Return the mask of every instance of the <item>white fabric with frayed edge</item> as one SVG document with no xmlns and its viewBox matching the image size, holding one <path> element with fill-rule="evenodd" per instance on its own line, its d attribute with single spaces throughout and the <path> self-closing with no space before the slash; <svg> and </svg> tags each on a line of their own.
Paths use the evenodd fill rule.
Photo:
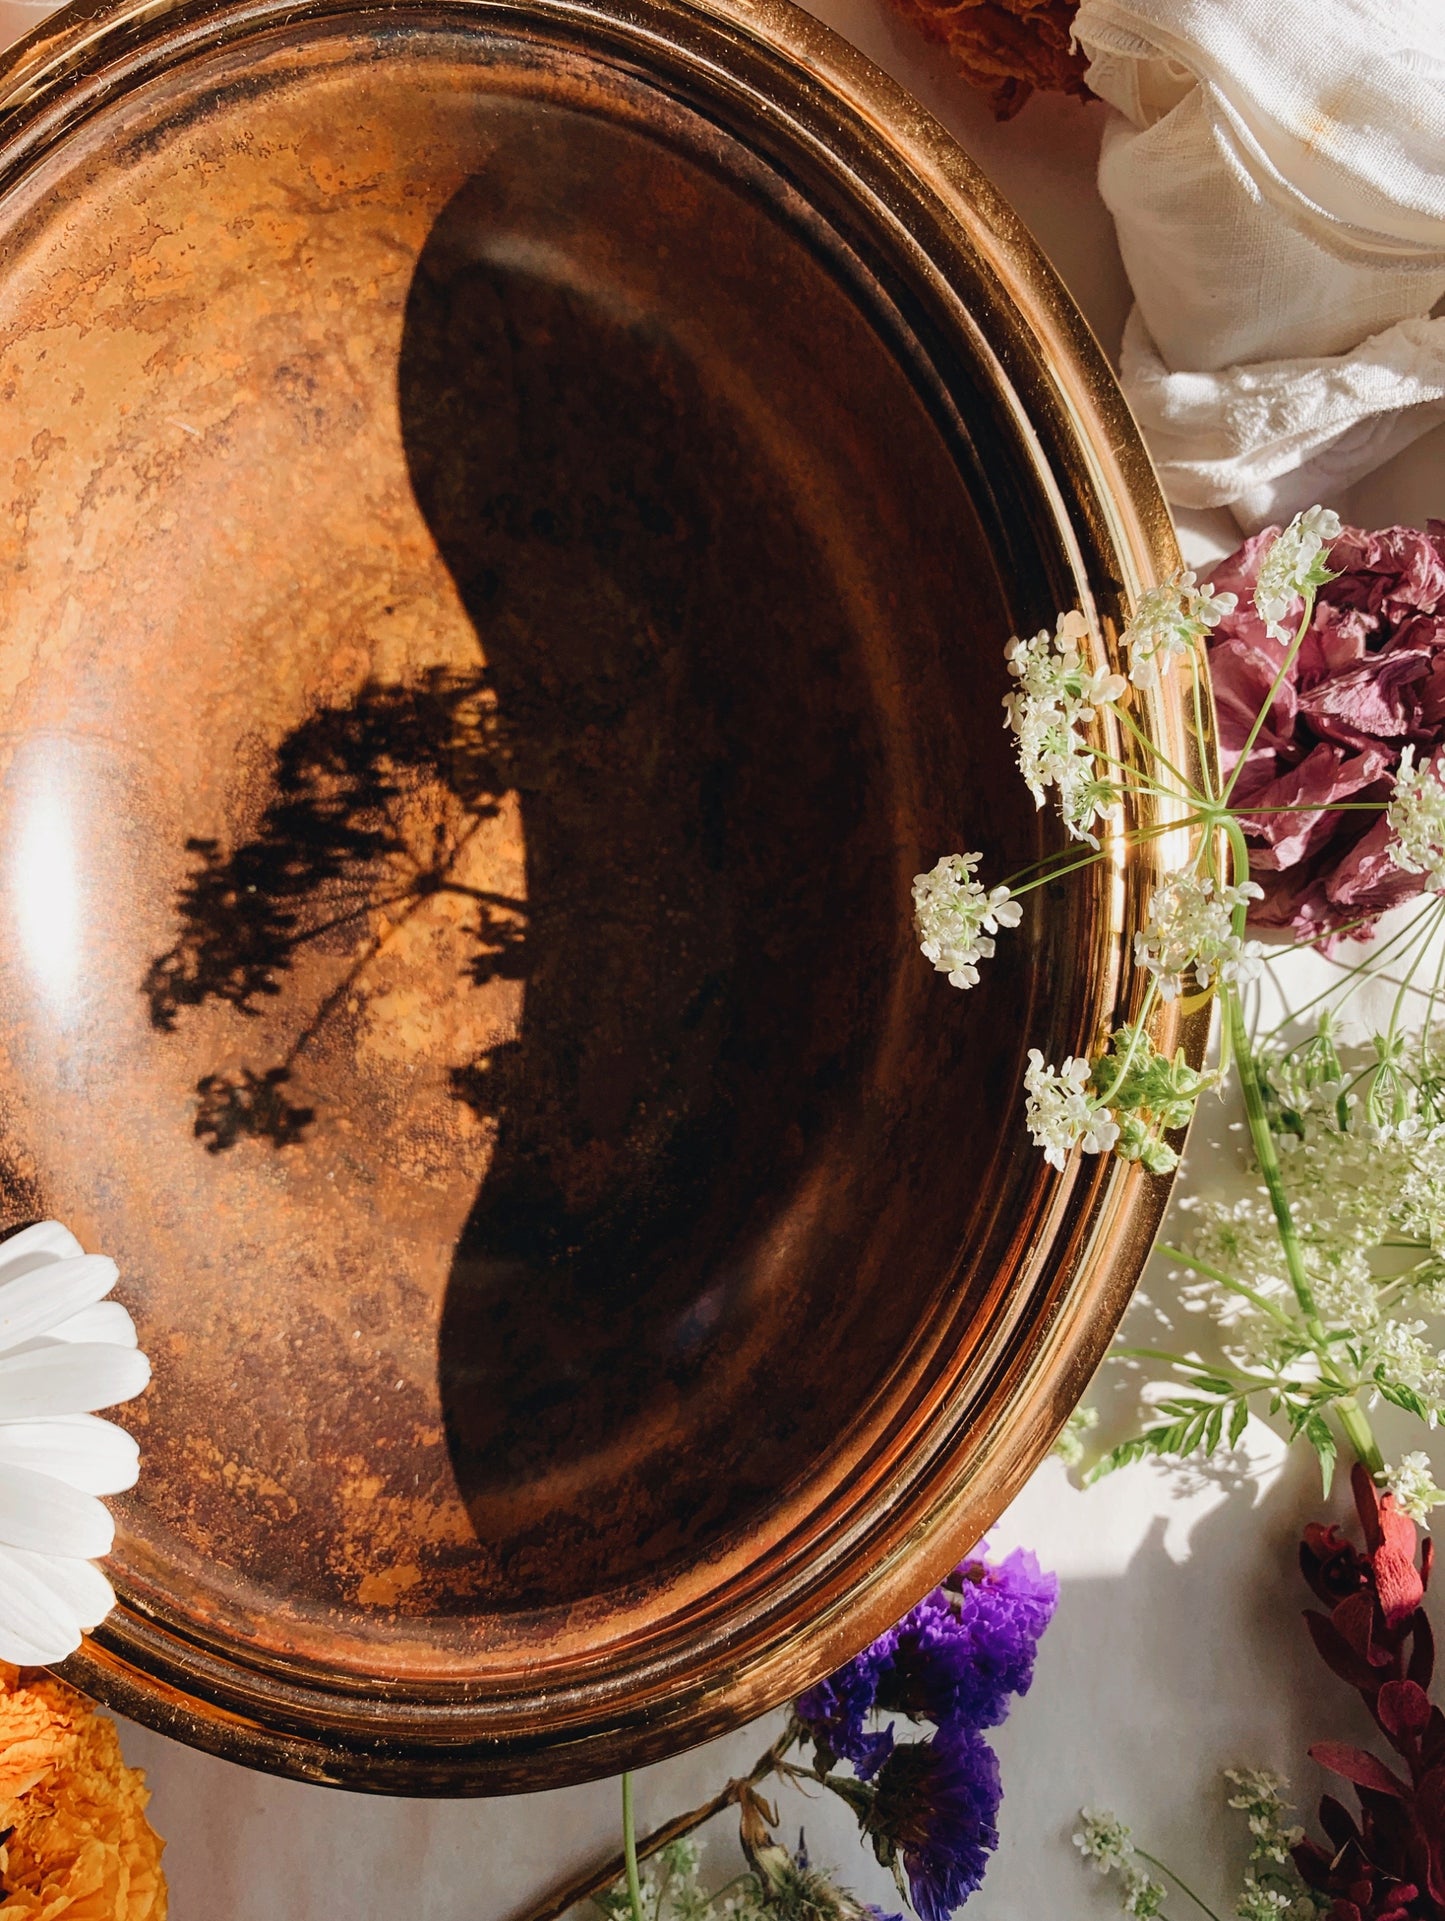
<svg viewBox="0 0 1445 1921">
<path fill-rule="evenodd" d="M 1135 295 L 1121 362 L 1123 384 L 1153 452 L 1167 496 L 1182 507 L 1229 506 L 1250 529 L 1329 496 L 1445 418 L 1445 317 L 1429 318 L 1445 289 L 1445 0 L 1082 0 L 1074 33 L 1090 59 L 1089 85 L 1112 106 L 1098 173 Z"/>
</svg>

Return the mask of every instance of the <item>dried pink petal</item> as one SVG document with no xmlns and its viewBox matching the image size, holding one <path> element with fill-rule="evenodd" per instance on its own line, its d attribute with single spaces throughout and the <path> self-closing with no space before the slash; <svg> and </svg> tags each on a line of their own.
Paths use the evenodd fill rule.
<svg viewBox="0 0 1445 1921">
<path fill-rule="evenodd" d="M 1387 800 L 1402 748 L 1411 743 L 1423 759 L 1445 739 L 1445 521 L 1431 521 L 1425 529 L 1394 527 L 1372 532 L 1346 526 L 1331 547 L 1330 564 L 1338 575 L 1321 589 L 1309 632 L 1238 777 L 1236 805 L 1300 810 L 1248 816 L 1252 868 L 1266 892 L 1249 916 L 1255 926 L 1290 927 L 1300 937 L 1325 939 L 1345 924 L 1376 916 L 1419 891 L 1419 877 L 1403 873 L 1388 857 L 1392 831 L 1380 813 L 1324 811 L 1341 800 Z M 1269 528 L 1252 537 L 1211 572 L 1216 591 L 1236 593 L 1239 606 L 1214 629 L 1209 650 L 1223 763 L 1232 772 L 1286 651 L 1270 638 L 1251 601 L 1262 559 L 1278 530 Z"/>
</svg>

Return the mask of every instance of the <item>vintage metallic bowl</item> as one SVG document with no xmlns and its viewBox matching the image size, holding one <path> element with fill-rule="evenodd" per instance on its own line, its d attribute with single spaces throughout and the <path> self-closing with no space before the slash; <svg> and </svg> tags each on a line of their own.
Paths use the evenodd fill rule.
<svg viewBox="0 0 1445 1921">
<path fill-rule="evenodd" d="M 982 849 L 990 879 L 1036 857 L 1056 830 L 1020 787 L 1000 722 L 1004 640 L 1080 603 L 1106 655 L 1134 597 L 1177 560 L 1167 517 L 1131 421 L 1091 336 L 1020 225 L 940 128 L 861 58 L 785 0 L 112 1 L 55 15 L 0 70 L 0 713 L 0 1074 L 5 1222 L 55 1214 L 118 1259 L 156 1381 L 126 1416 L 145 1452 L 112 1562 L 121 1605 L 67 1672 L 126 1714 L 237 1760 L 315 1780 L 399 1793 L 490 1792 L 559 1783 L 654 1758 L 737 1724 L 820 1676 L 909 1606 L 981 1532 L 1038 1460 L 1104 1349 L 1154 1231 L 1166 1186 L 1110 1160 L 1048 1170 L 1021 1125 L 1025 1050 L 1082 1051 L 1136 1001 L 1126 948 L 1163 843 L 1048 890 L 967 996 L 925 966 L 910 934 L 909 880 L 947 850 Z M 1171 689 L 1148 696 L 1145 722 L 1178 761 L 1200 757 Z M 1164 1043 L 1201 1035 L 1170 1013 Z"/>
</svg>

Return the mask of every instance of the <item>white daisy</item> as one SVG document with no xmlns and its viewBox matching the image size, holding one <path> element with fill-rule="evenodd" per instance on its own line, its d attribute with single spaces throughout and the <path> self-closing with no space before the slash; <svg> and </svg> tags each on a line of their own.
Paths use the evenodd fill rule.
<svg viewBox="0 0 1445 1921">
<path fill-rule="evenodd" d="M 112 1547 L 115 1526 L 101 1496 L 120 1492 L 137 1481 L 139 1452 L 131 1436 L 93 1412 L 138 1396 L 151 1376 L 129 1315 L 119 1303 L 104 1299 L 116 1282 L 116 1264 L 103 1256 L 86 1255 L 73 1235 L 56 1222 L 43 1222 L 0 1243 L 0 1659 L 21 1666 L 58 1662 L 79 1647 L 82 1632 L 98 1624 L 115 1604 L 111 1585 L 94 1561 Z"/>
</svg>

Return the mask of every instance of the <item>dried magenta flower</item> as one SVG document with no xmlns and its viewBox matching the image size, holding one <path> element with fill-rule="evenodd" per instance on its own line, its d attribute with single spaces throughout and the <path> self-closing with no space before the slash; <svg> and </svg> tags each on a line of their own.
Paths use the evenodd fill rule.
<svg viewBox="0 0 1445 1921">
<path fill-rule="evenodd" d="M 1237 808 L 1285 809 L 1246 818 L 1252 876 L 1265 890 L 1249 915 L 1253 926 L 1290 927 L 1299 938 L 1326 937 L 1349 925 L 1360 936 L 1381 913 L 1421 891 L 1421 877 L 1403 870 L 1389 855 L 1393 831 L 1382 810 L 1324 812 L 1331 803 L 1389 801 L 1402 753 L 1409 746 L 1423 764 L 1445 737 L 1445 522 L 1431 521 L 1425 530 L 1395 527 L 1372 533 L 1346 526 L 1330 544 L 1328 563 L 1334 577 L 1320 588 L 1309 632 L 1243 767 L 1232 797 Z M 1284 657 L 1288 642 L 1272 636 L 1252 600 L 1262 564 L 1278 530 L 1270 527 L 1212 570 L 1215 590 L 1236 595 L 1236 604 L 1213 628 L 1208 646 L 1225 771 L 1232 770 Z M 1302 611 L 1296 601 L 1282 624 Z"/>
</svg>

